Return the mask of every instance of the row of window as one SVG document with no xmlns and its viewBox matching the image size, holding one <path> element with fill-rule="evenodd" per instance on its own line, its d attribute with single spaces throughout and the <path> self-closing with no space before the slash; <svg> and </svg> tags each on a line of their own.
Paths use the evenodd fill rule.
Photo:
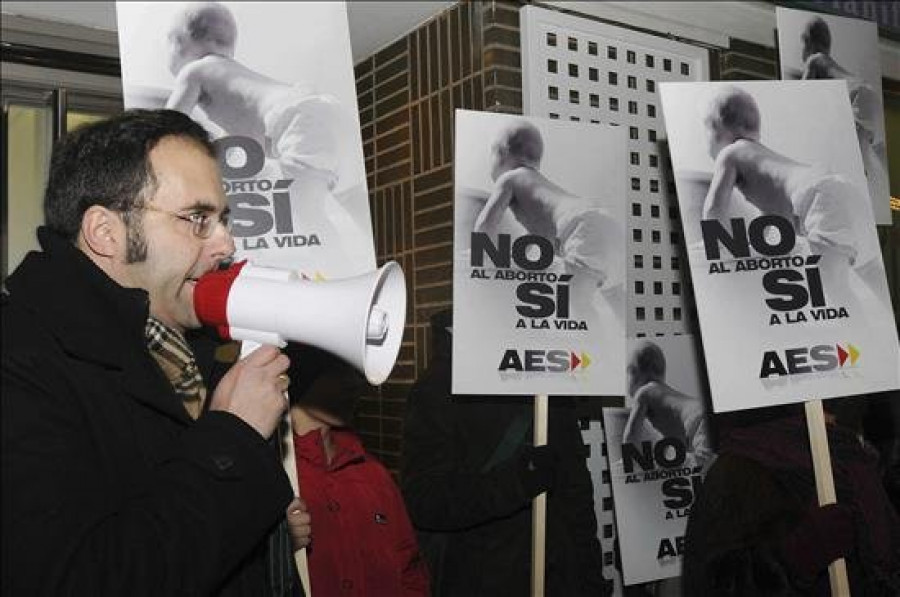
<svg viewBox="0 0 900 597">
<path fill-rule="evenodd" d="M 635 307 L 635 319 L 638 321 L 644 321 L 647 319 L 646 314 L 646 309 L 643 307 Z M 663 307 L 654 307 L 653 312 L 655 321 L 663 321 L 665 318 L 665 312 Z M 672 307 L 672 320 L 677 321 L 681 321 L 682 317 L 682 309 L 679 307 Z"/>
<path fill-rule="evenodd" d="M 634 283 L 634 294 L 641 295 L 645 294 L 645 283 L 641 280 L 636 280 Z M 662 295 L 664 290 L 664 285 L 662 281 L 653 281 L 653 295 Z M 681 296 L 681 283 L 677 281 L 674 281 L 670 283 L 671 285 L 671 294 L 675 296 Z"/>
<path fill-rule="evenodd" d="M 634 75 L 626 75 L 626 85 L 628 89 L 638 90 L 638 77 Z M 594 82 L 599 82 L 600 69 L 594 67 L 588 67 L 588 80 Z M 617 86 L 619 83 L 619 73 L 615 71 L 609 71 L 607 74 L 607 81 L 609 85 Z M 578 78 L 580 72 L 579 65 L 574 63 L 568 63 L 568 75 L 573 78 Z M 558 61 L 552 58 L 547 60 L 547 71 L 552 74 L 558 74 Z M 655 93 L 656 89 L 656 80 L 648 78 L 645 81 L 645 90 L 649 93 Z"/>
<path fill-rule="evenodd" d="M 640 228 L 632 228 L 632 238 L 634 242 L 643 242 L 643 230 Z M 661 244 L 662 234 L 660 230 L 654 229 L 651 232 L 651 242 L 654 244 Z M 670 244 L 677 246 L 680 242 L 680 234 L 676 231 L 670 231 Z"/>
<path fill-rule="evenodd" d="M 577 52 L 580 44 L 578 38 L 567 35 L 567 47 L 570 51 Z M 597 43 L 589 40 L 586 45 L 587 54 L 593 56 L 599 56 L 599 47 Z M 558 47 L 558 41 L 557 34 L 549 31 L 546 36 L 546 42 L 547 46 L 554 47 Z M 648 68 L 655 68 L 656 64 L 656 56 L 645 52 L 644 57 L 644 65 Z M 618 60 L 618 49 L 616 46 L 608 45 L 606 51 L 606 57 L 610 60 Z M 625 55 L 626 62 L 630 64 L 637 64 L 637 53 L 633 50 L 626 50 Z M 662 58 L 662 69 L 666 72 L 672 72 L 673 66 L 673 61 L 669 58 Z M 681 75 L 686 76 L 690 76 L 690 65 L 685 62 L 680 62 L 679 66 Z"/>
<path fill-rule="evenodd" d="M 644 255 L 640 254 L 635 254 L 633 257 L 633 265 L 635 269 L 644 269 Z M 662 269 L 662 256 L 658 255 L 652 255 L 652 268 L 657 270 Z M 678 256 L 672 256 L 670 264 L 672 270 L 677 272 L 680 268 L 680 261 Z"/>
<path fill-rule="evenodd" d="M 590 66 L 588 69 L 588 80 L 596 83 L 600 83 L 600 69 Z M 559 74 L 559 62 L 551 58 L 547 58 L 547 72 L 554 74 Z M 629 89 L 638 89 L 638 78 L 634 75 L 627 75 L 625 78 L 625 86 Z M 615 71 L 609 71 L 606 75 L 606 81 L 611 85 L 619 85 L 619 74 Z M 656 93 L 656 81 L 653 79 L 644 79 L 644 89 L 649 93 Z M 569 76 L 577 80 L 580 70 L 578 65 L 570 62 L 569 65 Z"/>
<path fill-rule="evenodd" d="M 574 104 L 581 104 L 581 95 L 579 90 L 569 90 L 569 103 Z M 548 99 L 556 101 L 559 100 L 559 88 L 555 86 L 548 86 Z M 608 106 L 610 111 L 619 111 L 620 102 L 618 97 L 610 97 L 608 100 Z M 589 103 L 591 107 L 600 108 L 600 98 L 599 94 L 589 93 Z M 629 114 L 637 115 L 639 111 L 638 102 L 630 99 L 627 104 Z M 646 113 L 648 117 L 655 118 L 657 114 L 656 106 L 648 103 L 646 106 Z"/>
<path fill-rule="evenodd" d="M 641 218 L 643 209 L 641 203 L 634 202 L 632 205 L 632 216 Z M 650 214 L 651 218 L 660 218 L 661 210 L 659 205 L 650 205 Z M 670 218 L 674 220 L 678 218 L 678 207 L 673 203 L 668 210 Z"/>
</svg>

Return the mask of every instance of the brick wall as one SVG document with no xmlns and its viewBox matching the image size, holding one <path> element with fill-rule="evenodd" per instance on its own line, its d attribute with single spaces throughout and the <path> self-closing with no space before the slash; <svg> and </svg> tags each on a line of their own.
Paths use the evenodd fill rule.
<svg viewBox="0 0 900 597">
<path fill-rule="evenodd" d="M 453 111 L 457 108 L 521 113 L 521 79 L 519 63 L 518 2 L 461 2 L 355 66 L 355 73 L 378 264 L 396 259 L 406 272 L 409 297 L 406 332 L 398 363 L 389 380 L 360 401 L 355 422 L 368 448 L 393 470 L 398 468 L 405 398 L 413 382 L 429 361 L 430 334 L 428 325 L 431 314 L 451 306 L 452 290 L 453 162 Z"/>
</svg>

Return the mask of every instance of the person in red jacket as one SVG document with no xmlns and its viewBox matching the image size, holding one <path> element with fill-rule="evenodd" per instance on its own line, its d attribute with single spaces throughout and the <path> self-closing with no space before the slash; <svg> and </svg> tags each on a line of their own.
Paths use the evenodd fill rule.
<svg viewBox="0 0 900 597">
<path fill-rule="evenodd" d="M 296 375 L 304 386 L 292 391 L 291 415 L 300 492 L 307 505 L 312 519 L 312 541 L 308 548 L 308 555 L 311 592 L 318 596 L 342 595 L 379 596 L 424 596 L 429 594 L 429 576 L 400 492 L 387 469 L 366 451 L 356 433 L 346 425 L 352 420 L 354 404 L 365 388 L 365 379 L 350 366 L 324 353 L 303 346 L 297 363 L 304 375 Z"/>
</svg>

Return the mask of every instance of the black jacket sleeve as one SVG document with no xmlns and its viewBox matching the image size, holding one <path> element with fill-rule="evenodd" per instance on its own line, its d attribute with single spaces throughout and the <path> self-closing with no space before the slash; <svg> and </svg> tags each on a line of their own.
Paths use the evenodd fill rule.
<svg viewBox="0 0 900 597">
<path fill-rule="evenodd" d="M 485 471 L 479 469 L 489 458 L 495 446 L 487 439 L 488 448 L 482 450 L 470 445 L 480 457 L 469 459 L 465 457 L 467 436 L 461 427 L 466 425 L 458 404 L 454 404 L 450 395 L 450 367 L 448 362 L 436 362 L 414 387 L 408 398 L 405 425 L 401 476 L 403 493 L 413 523 L 420 529 L 435 531 L 464 530 L 509 515 L 529 506 L 530 499 L 522 485 L 518 472 L 518 458 L 510 458 Z"/>
</svg>

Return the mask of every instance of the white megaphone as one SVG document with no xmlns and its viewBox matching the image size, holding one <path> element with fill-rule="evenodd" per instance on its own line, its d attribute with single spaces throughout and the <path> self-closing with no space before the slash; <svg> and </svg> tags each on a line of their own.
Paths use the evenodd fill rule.
<svg viewBox="0 0 900 597">
<path fill-rule="evenodd" d="M 404 332 L 406 308 L 406 289 L 403 271 L 396 262 L 389 262 L 376 271 L 358 276 L 330 281 L 313 281 L 301 278 L 294 271 L 253 265 L 244 260 L 226 269 L 208 273 L 199 279 L 194 290 L 194 306 L 199 319 L 204 324 L 214 326 L 224 339 L 250 341 L 283 347 L 288 340 L 316 346 L 340 357 L 362 371 L 371 384 L 378 385 L 387 380 L 396 360 Z"/>
</svg>

